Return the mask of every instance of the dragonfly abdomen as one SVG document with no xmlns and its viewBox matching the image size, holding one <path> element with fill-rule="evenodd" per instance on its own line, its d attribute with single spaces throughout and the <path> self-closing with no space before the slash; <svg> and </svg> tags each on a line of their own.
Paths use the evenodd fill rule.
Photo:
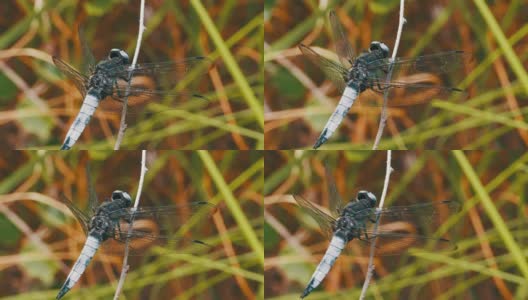
<svg viewBox="0 0 528 300">
<path fill-rule="evenodd" d="M 64 142 L 60 150 L 69 150 L 75 143 L 89 122 L 96 109 L 98 105 L 100 100 L 95 96 L 88 92 L 84 100 L 80 110 L 74 122 L 71 126 L 67 134 Z"/>
<path fill-rule="evenodd" d="M 330 118 L 327 122 L 323 131 L 312 148 L 316 149 L 326 142 L 333 134 L 344 118 L 347 114 L 349 110 L 352 106 L 355 100 L 358 96 L 358 89 L 350 86 L 346 86 L 344 90 L 343 94 L 336 108 Z"/>
<path fill-rule="evenodd" d="M 314 272 L 310 281 L 300 297 L 302 298 L 306 297 L 313 289 L 317 288 L 322 281 L 326 276 L 345 246 L 346 243 L 344 239 L 339 236 L 334 235 L 326 252 L 318 266 Z"/>
<path fill-rule="evenodd" d="M 93 257 L 100 244 L 100 240 L 94 237 L 89 235 L 82 250 L 80 255 L 69 274 L 65 282 L 61 288 L 56 298 L 57 300 L 62 298 L 77 282 L 82 274 L 83 274 L 87 266 Z"/>
</svg>

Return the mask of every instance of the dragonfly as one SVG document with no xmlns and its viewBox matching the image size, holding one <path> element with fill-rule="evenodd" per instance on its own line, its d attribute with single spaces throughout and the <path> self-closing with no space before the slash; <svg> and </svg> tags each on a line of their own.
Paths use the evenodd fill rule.
<svg viewBox="0 0 528 300">
<path fill-rule="evenodd" d="M 105 253 L 124 253 L 124 245 L 128 239 L 130 255 L 143 255 L 145 246 L 156 244 L 166 245 L 172 243 L 183 245 L 195 244 L 208 250 L 211 246 L 201 240 L 191 239 L 175 236 L 171 233 L 161 234 L 149 229 L 135 226 L 142 223 L 152 222 L 162 228 L 162 224 L 168 222 L 172 226 L 180 226 L 193 215 L 205 215 L 214 212 L 214 205 L 205 201 L 195 201 L 180 205 L 175 205 L 138 208 L 134 210 L 132 206 L 132 199 L 127 192 L 119 190 L 113 191 L 109 200 L 99 203 L 95 191 L 89 179 L 89 207 L 91 212 L 88 214 L 79 209 L 76 205 L 65 196 L 61 195 L 62 200 L 72 212 L 82 227 L 83 231 L 87 238 L 78 258 L 64 283 L 57 294 L 56 299 L 61 299 L 74 286 L 81 276 L 99 248 L 103 248 Z"/>
<path fill-rule="evenodd" d="M 460 210 L 460 204 L 455 201 L 445 201 L 421 203 L 412 205 L 388 207 L 380 209 L 376 208 L 377 198 L 373 193 L 363 190 L 358 192 L 356 198 L 345 205 L 337 190 L 337 188 L 328 168 L 326 166 L 325 173 L 330 202 L 330 213 L 325 212 L 314 204 L 299 195 L 292 195 L 298 205 L 316 221 L 327 237 L 331 239 L 328 247 L 324 255 L 303 292 L 301 298 L 308 296 L 313 290 L 319 286 L 330 270 L 341 253 L 351 241 L 355 240 L 362 245 L 365 251 L 359 256 L 368 257 L 372 242 L 376 239 L 374 255 L 379 256 L 397 255 L 406 251 L 411 247 L 426 248 L 438 251 L 451 251 L 457 249 L 456 244 L 447 239 L 426 235 L 426 227 L 436 226 L 440 219 L 440 212 L 452 213 Z M 405 226 L 400 225 L 405 222 Z"/>
<path fill-rule="evenodd" d="M 134 105 L 140 106 L 148 102 L 160 101 L 168 97 L 208 100 L 205 96 L 185 91 L 176 92 L 172 90 L 178 82 L 182 80 L 190 71 L 208 70 L 214 65 L 207 57 L 201 56 L 189 57 L 184 60 L 136 64 L 133 68 L 128 53 L 121 49 L 115 48 L 110 50 L 107 58 L 100 61 L 96 64 L 93 55 L 88 47 L 82 30 L 80 28 L 79 35 L 83 51 L 83 57 L 88 74 L 83 74 L 56 56 L 52 57 L 55 66 L 67 77 L 72 81 L 84 99 L 80 110 L 68 131 L 60 150 L 68 150 L 74 145 L 88 124 L 96 109 L 103 100 L 112 103 L 107 110 L 121 111 L 123 103 L 129 98 L 128 102 L 132 111 Z M 202 76 L 207 72 L 201 72 Z"/>
<path fill-rule="evenodd" d="M 462 51 L 456 50 L 420 56 L 415 58 L 397 58 L 393 60 L 389 57 L 389 47 L 384 43 L 377 41 L 371 42 L 369 49 L 356 57 L 335 12 L 331 10 L 329 17 L 336 50 L 340 62 L 328 59 L 318 54 L 311 48 L 303 44 L 298 45 L 300 50 L 313 64 L 319 67 L 334 84 L 342 96 L 338 104 L 312 148 L 317 149 L 326 142 L 334 133 L 356 100 L 367 105 L 384 106 L 383 95 L 387 91 L 388 97 L 387 106 L 402 106 L 420 103 L 433 98 L 445 99 L 454 93 L 463 94 L 461 89 L 441 85 L 441 77 L 457 71 L 469 57 Z"/>
</svg>

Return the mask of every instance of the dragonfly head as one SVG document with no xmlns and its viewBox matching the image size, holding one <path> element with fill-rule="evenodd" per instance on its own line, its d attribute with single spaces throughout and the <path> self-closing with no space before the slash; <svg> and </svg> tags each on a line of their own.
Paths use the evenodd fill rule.
<svg viewBox="0 0 528 300">
<path fill-rule="evenodd" d="M 388 57 L 390 52 L 389 47 L 385 44 L 381 42 L 377 41 L 372 41 L 374 42 L 371 42 L 369 50 L 370 52 L 377 51 L 381 51 L 381 52 L 383 55 L 383 57 Z"/>
<path fill-rule="evenodd" d="M 363 190 L 362 190 L 358 192 L 357 196 L 357 200 L 361 202 L 367 201 L 370 207 L 374 207 L 375 206 L 377 202 L 377 198 L 376 197 L 373 193 Z"/>
<path fill-rule="evenodd" d="M 111 59 L 116 59 L 114 58 L 120 59 L 123 63 L 124 64 L 128 64 L 129 62 L 129 57 L 127 53 L 123 50 L 115 48 L 113 48 L 112 50 L 111 48 L 108 58 Z"/>
<path fill-rule="evenodd" d="M 130 195 L 123 191 L 117 190 L 113 192 L 111 197 L 112 201 L 116 201 L 117 200 L 122 201 L 125 203 L 126 207 L 130 207 L 132 203 L 132 200 Z"/>
</svg>

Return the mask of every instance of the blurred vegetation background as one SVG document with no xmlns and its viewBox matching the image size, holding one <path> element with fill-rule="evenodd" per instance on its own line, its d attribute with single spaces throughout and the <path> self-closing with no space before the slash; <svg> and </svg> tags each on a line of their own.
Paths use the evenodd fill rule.
<svg viewBox="0 0 528 300">
<path fill-rule="evenodd" d="M 138 62 L 178 61 L 190 56 L 207 56 L 217 65 L 198 82 L 200 86 L 190 85 L 188 90 L 208 97 L 211 101 L 168 99 L 145 107 L 145 113 L 127 116 L 128 127 L 121 149 L 155 148 L 202 149 L 248 149 L 263 148 L 263 122 L 262 101 L 263 87 L 261 63 L 263 34 L 262 25 L 262 0 L 240 1 L 207 1 L 189 0 L 185 1 L 146 1 L 145 18 L 146 29 L 144 33 Z M 80 70 L 83 63 L 77 32 L 79 24 L 84 27 L 86 37 L 97 61 L 106 58 L 111 48 L 125 49 L 132 58 L 136 45 L 139 22 L 140 2 L 119 0 L 103 1 L 52 1 L 1 1 L 0 8 L 4 15 L 0 22 L 0 131 L 6 146 L 12 148 L 41 148 L 58 149 L 81 106 L 81 96 L 72 83 L 65 78 L 52 63 L 51 56 L 57 56 Z M 121 112 L 104 112 L 99 109 L 76 145 L 77 149 L 113 149 Z M 197 73 L 191 73 L 188 77 L 189 81 L 196 79 Z M 190 83 L 186 81 L 181 83 L 184 87 Z"/>
<path fill-rule="evenodd" d="M 460 67 L 459 80 L 452 78 L 453 85 L 466 91 L 467 95 L 460 97 L 454 95 L 446 101 L 434 100 L 424 104 L 389 109 L 389 117 L 379 149 L 493 149 L 525 148 L 528 143 L 528 74 L 526 70 L 528 63 L 528 2 L 520 0 L 506 1 L 440 1 L 405 1 L 405 20 L 397 57 L 411 57 L 449 50 L 462 50 L 472 55 L 472 59 Z M 337 104 L 340 96 L 332 84 L 319 69 L 304 57 L 297 47 L 301 43 L 314 47 L 324 55 L 332 55 L 336 59 L 327 13 L 332 9 L 336 11 L 356 54 L 366 50 L 372 40 L 385 42 L 392 49 L 396 38 L 399 14 L 400 0 L 299 1 L 270 0 L 265 2 L 265 149 L 291 149 L 312 146 Z M 381 109 L 353 106 L 342 124 L 323 149 L 371 149 L 378 129 Z"/>
<path fill-rule="evenodd" d="M 443 221 L 437 233 L 457 243 L 458 249 L 453 252 L 408 252 L 398 256 L 379 257 L 374 260 L 375 273 L 368 290 L 366 299 L 528 299 L 528 234 L 526 230 L 528 213 L 528 156 L 525 152 L 469 151 L 428 151 L 392 151 L 392 174 L 384 207 L 407 205 L 436 201 L 453 200 L 462 203 L 461 211 L 451 215 L 439 212 Z M 300 195 L 325 209 L 329 207 L 329 202 L 323 163 L 328 164 L 340 194 L 345 202 L 353 200 L 359 190 L 369 190 L 380 200 L 385 174 L 387 151 L 265 151 L 264 213 L 265 219 L 264 231 L 266 299 L 281 300 L 298 299 L 327 248 L 329 243 L 313 219 L 299 208 L 291 195 Z M 358 299 L 366 274 L 368 257 L 356 255 L 361 245 L 354 241 L 349 244 L 349 252 L 341 255 L 319 288 L 305 299 Z"/>
<path fill-rule="evenodd" d="M 263 155 L 256 151 L 157 151 L 148 151 L 146 175 L 139 207 L 182 204 L 191 201 L 207 201 L 218 206 L 218 212 L 189 222 L 194 237 L 212 245 L 211 249 L 189 245 L 169 247 L 149 247 L 143 256 L 129 256 L 130 270 L 125 282 L 122 297 L 135 299 L 262 299 L 264 294 L 263 279 L 263 222 L 262 211 Z M 85 240 L 81 227 L 67 207 L 60 202 L 59 194 L 63 193 L 86 212 L 88 195 L 85 165 L 89 163 L 99 201 L 109 198 L 112 191 L 118 189 L 126 191 L 135 199 L 140 172 L 141 151 L 77 151 L 68 153 L 35 151 L 6 151 L 0 158 L 0 261 L 0 298 L 5 299 L 54 299 L 80 252 Z M 122 266 L 123 255 L 108 255 L 99 250 L 76 286 L 65 297 L 71 299 L 108 299 L 113 296 Z"/>
</svg>

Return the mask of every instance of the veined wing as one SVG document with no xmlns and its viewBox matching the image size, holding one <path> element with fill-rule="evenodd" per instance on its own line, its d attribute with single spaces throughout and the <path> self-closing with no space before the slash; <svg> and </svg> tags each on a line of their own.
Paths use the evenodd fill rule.
<svg viewBox="0 0 528 300">
<path fill-rule="evenodd" d="M 122 253 L 124 246 L 128 238 L 130 250 L 129 251 L 130 255 L 141 256 L 146 254 L 145 250 L 150 247 L 155 246 L 164 246 L 172 248 L 177 247 L 181 252 L 185 252 L 182 248 L 194 245 L 198 246 L 203 251 L 211 250 L 212 246 L 201 240 L 190 237 L 181 237 L 170 235 L 160 234 L 156 232 L 151 232 L 147 230 L 133 229 L 129 232 L 126 226 L 112 239 L 111 243 L 106 244 L 103 248 L 106 253 Z"/>
<path fill-rule="evenodd" d="M 81 46 L 83 62 L 82 69 L 80 69 L 84 72 L 88 72 L 90 75 L 95 69 L 96 62 L 93 53 L 88 45 L 88 43 L 85 34 L 84 28 L 80 25 L 78 28 L 78 35 Z"/>
<path fill-rule="evenodd" d="M 428 55 L 424 55 L 414 58 L 396 58 L 392 64 L 393 66 L 393 73 L 392 78 L 396 79 L 401 76 L 406 76 L 418 73 L 449 74 L 459 71 L 463 66 L 465 61 L 470 60 L 470 55 L 466 54 L 462 51 L 456 50 L 443 52 Z M 391 64 L 391 58 L 386 58 L 373 61 L 367 65 L 368 71 L 377 78 L 385 78 Z"/>
<path fill-rule="evenodd" d="M 171 61 L 148 63 L 144 63 L 136 64 L 133 70 L 133 77 L 144 76 L 155 78 L 164 82 L 169 82 L 173 85 L 185 77 L 189 73 L 194 70 L 198 73 L 195 75 L 202 75 L 207 74 L 214 65 L 212 61 L 209 58 L 201 56 L 196 56 L 177 61 Z M 131 67 L 130 65 L 119 72 L 112 70 L 118 77 L 127 78 Z"/>
<path fill-rule="evenodd" d="M 411 248 L 416 248 L 420 251 L 455 251 L 457 247 L 456 243 L 450 240 L 443 238 L 430 237 L 422 235 L 411 234 L 380 230 L 375 233 L 371 230 L 367 231 L 368 238 L 362 237 L 362 239 L 355 242 L 361 244 L 361 253 L 355 254 L 364 257 L 368 257 L 370 253 L 371 244 L 376 237 L 376 242 L 374 252 L 374 256 L 388 256 L 399 255 L 406 252 Z"/>
<path fill-rule="evenodd" d="M 84 75 L 79 72 L 74 68 L 67 63 L 57 57 L 53 56 L 52 58 L 54 63 L 60 71 L 64 74 L 70 79 L 71 79 L 81 94 L 84 99 L 86 92 L 86 85 L 88 81 L 88 77 Z"/>
<path fill-rule="evenodd" d="M 328 59 L 323 57 L 315 52 L 314 50 L 307 46 L 300 44 L 299 48 L 304 55 L 313 63 L 318 66 L 333 83 L 341 93 L 344 89 L 346 84 L 345 79 L 347 76 L 348 70 L 343 66 L 337 62 Z"/>
<path fill-rule="evenodd" d="M 116 219 L 118 218 L 129 219 L 133 217 L 136 220 L 144 219 L 148 218 L 156 220 L 160 220 L 163 218 L 170 218 L 172 224 L 181 224 L 186 222 L 185 218 L 198 213 L 214 212 L 215 206 L 208 202 L 204 201 L 196 201 L 178 205 L 174 205 L 150 207 L 141 207 L 134 211 L 132 208 L 127 208 L 119 209 L 109 212 L 109 216 Z"/>
<path fill-rule="evenodd" d="M 333 231 L 333 225 L 335 224 L 336 220 L 334 217 L 329 215 L 318 208 L 314 204 L 307 200 L 303 197 L 299 195 L 293 195 L 294 199 L 301 207 L 303 211 L 307 213 L 313 218 L 314 218 L 321 228 L 321 229 L 328 238 L 332 237 Z"/>
<path fill-rule="evenodd" d="M 128 92 L 128 102 L 131 113 L 139 113 L 143 110 L 143 106 L 152 102 L 162 102 L 168 97 L 176 99 L 180 103 L 186 100 L 196 100 L 209 101 L 208 98 L 198 93 L 192 92 L 188 90 L 175 90 L 175 88 L 190 72 L 195 71 L 197 74 L 195 79 L 201 77 L 209 71 L 214 65 L 211 60 L 205 57 L 193 57 L 180 61 L 175 61 L 138 64 L 133 70 L 130 88 L 127 81 L 119 79 L 111 97 L 114 101 L 101 103 L 101 109 L 109 111 L 120 111 Z M 116 73 L 119 77 L 128 78 L 128 68 Z"/>
<path fill-rule="evenodd" d="M 82 229 L 86 236 L 88 233 L 88 226 L 91 218 L 78 208 L 77 208 L 73 202 L 68 199 L 65 195 L 61 193 L 60 196 L 61 200 L 70 210 L 74 215 L 81 225 Z"/>
<path fill-rule="evenodd" d="M 427 102 L 433 99 L 446 99 L 454 95 L 454 94 L 463 96 L 467 95 L 464 91 L 454 87 L 448 87 L 440 85 L 435 82 L 438 78 L 433 77 L 423 78 L 426 80 L 431 80 L 431 82 L 416 83 L 392 81 L 388 83 L 380 80 L 373 86 L 360 94 L 357 101 L 357 105 L 362 106 L 375 106 L 379 107 L 383 106 L 383 101 L 384 93 L 387 89 L 387 106 L 392 107 L 408 106 Z"/>
<path fill-rule="evenodd" d="M 146 248 L 154 245 L 167 246 L 172 247 L 176 246 L 180 247 L 195 244 L 203 247 L 210 248 L 211 246 L 198 239 L 200 235 L 199 232 L 188 232 L 183 235 L 177 232 L 180 227 L 189 220 L 191 216 L 205 217 L 213 213 L 216 207 L 210 203 L 203 201 L 198 201 L 180 205 L 163 206 L 153 207 L 143 207 L 134 212 L 130 208 L 116 210 L 110 213 L 111 218 L 120 218 L 119 226 L 116 227 L 114 236 L 113 238 L 114 242 L 110 241 L 104 248 L 105 253 L 120 253 L 124 250 L 123 245 L 128 239 L 132 255 L 143 255 Z M 134 221 L 131 224 L 132 217 Z M 194 227 L 190 229 L 198 229 Z"/>
<path fill-rule="evenodd" d="M 86 163 L 85 173 L 86 173 L 88 187 L 89 199 L 89 208 L 92 215 L 95 214 L 96 208 L 99 203 L 91 175 L 89 163 Z"/>
<path fill-rule="evenodd" d="M 352 65 L 354 53 L 346 35 L 338 18 L 335 11 L 331 10 L 329 14 L 329 19 L 332 29 L 333 36 L 336 49 L 338 55 L 343 66 L 351 67 Z"/>
<path fill-rule="evenodd" d="M 381 218 L 380 223 L 383 224 L 402 221 L 417 226 L 421 226 L 430 224 L 434 226 L 439 224 L 443 221 L 442 217 L 448 216 L 459 211 L 461 206 L 459 202 L 455 201 L 441 201 L 437 202 L 422 203 L 406 206 L 396 206 L 384 208 L 377 212 L 375 208 L 364 209 L 356 213 L 357 218 L 376 220 L 378 214 Z"/>
<path fill-rule="evenodd" d="M 162 102 L 167 97 L 175 98 L 180 103 L 186 100 L 194 99 L 204 101 L 209 101 L 208 98 L 200 94 L 187 91 L 182 91 L 174 92 L 166 90 L 159 90 L 137 85 L 133 85 L 128 91 L 128 104 L 131 108 L 131 112 L 140 112 L 142 105 L 154 102 Z M 101 103 L 101 107 L 105 110 L 121 110 L 127 92 L 126 83 L 124 82 L 119 82 L 119 87 L 114 89 L 114 93 L 112 96 L 113 100 L 111 104 Z"/>
<path fill-rule="evenodd" d="M 337 189 L 337 187 L 334 179 L 327 164 L 325 162 L 325 173 L 328 192 L 329 195 L 330 209 L 335 216 L 337 216 L 341 214 L 343 210 L 344 206 L 344 202 L 341 197 Z"/>
</svg>

